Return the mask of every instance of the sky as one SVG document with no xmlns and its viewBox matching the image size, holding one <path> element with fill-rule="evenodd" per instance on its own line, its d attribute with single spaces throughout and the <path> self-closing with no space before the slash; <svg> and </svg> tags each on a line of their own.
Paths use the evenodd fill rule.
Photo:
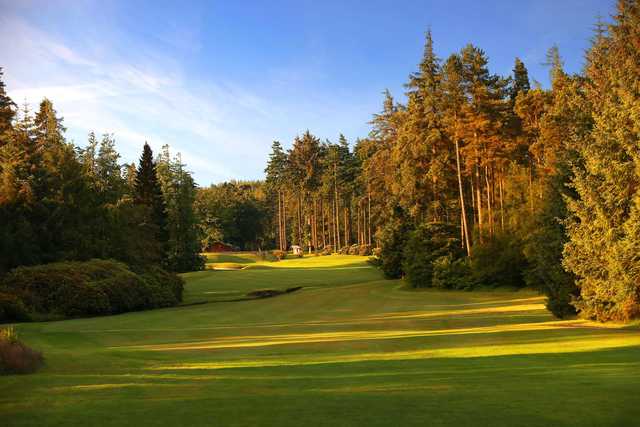
<svg viewBox="0 0 640 427">
<path fill-rule="evenodd" d="M 426 0 L 298 1 L 186 1 L 0 0 L 0 62 L 9 94 L 18 103 L 36 108 L 41 99 L 47 96 L 64 119 L 67 139 L 83 147 L 90 131 L 113 134 L 123 162 L 136 161 L 146 140 L 155 151 L 169 143 L 172 153 L 179 153 L 201 187 L 231 179 L 262 179 L 272 141 L 278 140 L 289 149 L 295 136 L 309 129 L 315 136 L 335 142 L 341 132 L 351 141 L 368 134 L 370 117 L 381 109 L 383 91 L 388 88 L 399 101 L 403 101 L 403 85 L 422 57 L 425 30 L 432 30 L 437 56 L 445 58 L 470 42 L 486 51 L 492 73 L 510 75 L 516 55 L 524 61 L 531 78 L 548 87 L 548 69 L 544 66 L 546 49 L 557 43 L 568 72 L 579 72 L 598 15 L 606 19 L 613 11 L 613 0 L 432 1 Z"/>
</svg>

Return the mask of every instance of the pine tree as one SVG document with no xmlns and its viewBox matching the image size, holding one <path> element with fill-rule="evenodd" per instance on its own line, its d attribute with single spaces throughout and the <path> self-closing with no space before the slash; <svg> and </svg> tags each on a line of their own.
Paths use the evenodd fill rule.
<svg viewBox="0 0 640 427">
<path fill-rule="evenodd" d="M 459 55 L 454 54 L 449 57 L 445 63 L 443 70 L 443 122 L 448 138 L 454 144 L 455 160 L 455 166 L 457 182 L 459 215 L 461 227 L 461 240 L 469 257 L 472 253 L 472 232 L 470 216 L 471 212 L 467 200 L 466 189 L 467 185 L 464 180 L 464 170 L 463 145 L 465 132 L 464 125 L 466 98 L 465 93 L 462 61 Z"/>
<path fill-rule="evenodd" d="M 294 235 L 297 243 L 308 247 L 310 251 L 317 247 L 317 221 L 316 203 L 313 195 L 320 185 L 321 168 L 321 148 L 319 139 L 313 135 L 308 130 L 300 137 L 296 137 L 292 148 L 288 154 L 291 180 L 293 179 L 296 190 L 296 216 L 297 228 Z"/>
<path fill-rule="evenodd" d="M 285 191 L 287 186 L 286 177 L 288 159 L 279 141 L 274 141 L 272 145 L 272 150 L 265 170 L 266 176 L 266 184 L 269 191 L 276 194 L 275 198 L 277 203 L 277 240 L 280 250 L 287 250 L 286 209 Z"/>
<path fill-rule="evenodd" d="M 526 94 L 531 88 L 527 69 L 522 61 L 516 57 L 513 72 L 513 81 L 509 92 L 510 98 L 513 104 L 518 94 L 522 93 Z"/>
<path fill-rule="evenodd" d="M 194 206 L 196 195 L 196 185 L 182 161 L 179 153 L 172 159 L 168 145 L 165 145 L 156 162 L 156 169 L 166 207 L 167 223 L 166 222 L 168 240 L 166 244 L 166 250 L 167 256 L 166 265 L 169 270 L 180 272 L 199 270 L 204 266 L 203 260 L 199 253 L 201 248 L 197 216 L 194 210 Z"/>
<path fill-rule="evenodd" d="M 587 76 L 592 78 L 592 85 L 587 92 L 592 104 L 594 125 L 591 134 L 575 143 L 579 159 L 575 167 L 572 183 L 579 197 L 568 204 L 573 217 L 568 227 L 569 241 L 565 248 L 565 266 L 577 276 L 580 296 L 576 306 L 584 316 L 601 320 L 626 320 L 640 316 L 640 200 L 640 174 L 637 166 L 640 162 L 640 154 L 638 150 L 640 119 L 637 113 L 640 109 L 640 97 L 637 90 L 640 84 L 640 52 L 638 48 L 640 37 L 640 6 L 637 1 L 619 0 L 614 24 L 610 28 L 610 35 L 599 34 L 588 56 Z"/>
<path fill-rule="evenodd" d="M 1 66 L 0 69 L 0 147 L 8 143 L 9 133 L 12 129 L 13 121 L 15 117 L 17 108 L 16 104 L 13 101 L 6 93 L 5 84 L 3 80 L 3 71 Z"/>
<path fill-rule="evenodd" d="M 136 204 L 146 206 L 148 211 L 148 221 L 145 225 L 149 226 L 151 236 L 159 246 L 157 256 L 164 260 L 166 256 L 166 245 L 168 240 L 167 223 L 167 216 L 165 202 L 156 169 L 156 164 L 153 157 L 153 153 L 149 145 L 145 142 L 140 160 L 137 169 L 135 183 L 135 197 L 134 199 Z"/>
<path fill-rule="evenodd" d="M 99 183 L 99 189 L 105 203 L 114 204 L 121 198 L 124 191 L 125 184 L 119 160 L 120 156 L 115 147 L 115 141 L 112 135 L 104 134 L 101 140 L 97 154 L 96 161 L 96 173 Z"/>
<path fill-rule="evenodd" d="M 424 53 L 418 72 L 412 74 L 409 79 L 407 96 L 408 100 L 406 112 L 398 139 L 398 143 L 394 145 L 393 157 L 397 165 L 403 190 L 400 194 L 402 204 L 412 216 L 436 221 L 445 216 L 447 201 L 446 165 L 448 161 L 447 145 L 442 131 L 441 114 L 441 71 L 440 62 L 435 53 L 431 34 L 429 30 L 426 36 Z"/>
</svg>

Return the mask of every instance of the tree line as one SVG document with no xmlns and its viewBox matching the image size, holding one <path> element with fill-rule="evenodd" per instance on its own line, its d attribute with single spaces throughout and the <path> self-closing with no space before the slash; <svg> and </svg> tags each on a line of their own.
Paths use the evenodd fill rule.
<svg viewBox="0 0 640 427">
<path fill-rule="evenodd" d="M 20 110 L 6 92 L 0 68 L 0 275 L 17 266 L 41 264 L 64 260 L 115 259 L 134 267 L 156 265 L 172 271 L 187 271 L 203 268 L 197 219 L 193 206 L 196 194 L 196 186 L 179 155 L 172 157 L 166 145 L 156 158 L 145 142 L 139 164 L 121 164 L 113 136 L 105 133 L 100 139 L 92 132 L 85 147 L 81 148 L 64 139 L 65 128 L 51 101 L 44 98 L 34 116 L 26 104 Z"/>
<path fill-rule="evenodd" d="M 516 57 L 511 77 L 491 73 L 486 52 L 471 44 L 443 59 L 437 57 L 431 33 L 427 33 L 422 61 L 406 82 L 406 101 L 400 104 L 387 90 L 381 111 L 373 116 L 369 137 L 356 140 L 352 151 L 343 135 L 334 143 L 321 140 L 307 131 L 295 138 L 289 151 L 274 141 L 266 169 L 266 186 L 271 207 L 270 227 L 276 247 L 283 250 L 296 243 L 311 250 L 330 247 L 332 251 L 354 244 L 380 246 L 380 264 L 389 277 L 405 276 L 412 285 L 469 288 L 485 285 L 535 286 L 548 295 L 548 306 L 558 317 L 579 313 L 600 320 L 627 320 L 640 315 L 640 93 L 640 6 L 636 0 L 619 0 L 611 25 L 598 21 L 581 73 L 567 74 L 557 45 L 548 50 L 551 88 L 532 85 L 525 64 Z"/>
<path fill-rule="evenodd" d="M 552 47 L 547 54 L 551 85 L 548 89 L 531 82 L 525 64 L 517 57 L 510 77 L 491 73 L 487 54 L 472 43 L 443 59 L 437 56 L 431 33 L 427 33 L 420 65 L 407 79 L 403 103 L 385 91 L 381 111 L 373 115 L 370 134 L 349 144 L 344 136 L 324 141 L 307 131 L 296 137 L 287 151 L 280 142 L 273 142 L 263 182 L 231 182 L 198 189 L 179 156 L 172 157 L 167 146 L 156 158 L 146 143 L 138 165 L 120 165 L 112 135 L 91 136 L 85 149 L 65 141 L 63 124 L 49 100 L 43 100 L 34 116 L 25 105 L 21 112 L 7 95 L 0 77 L 0 273 L 20 265 L 109 257 L 133 265 L 157 264 L 178 272 L 202 268 L 199 251 L 220 240 L 244 249 L 305 247 L 309 252 L 373 253 L 387 277 L 405 277 L 412 286 L 471 289 L 483 286 L 534 286 L 548 295 L 548 308 L 560 317 L 576 314 L 601 320 L 626 320 L 640 316 L 640 216 L 640 6 L 637 0 L 618 0 L 612 23 L 597 22 L 582 72 L 567 74 L 558 47 Z"/>
</svg>

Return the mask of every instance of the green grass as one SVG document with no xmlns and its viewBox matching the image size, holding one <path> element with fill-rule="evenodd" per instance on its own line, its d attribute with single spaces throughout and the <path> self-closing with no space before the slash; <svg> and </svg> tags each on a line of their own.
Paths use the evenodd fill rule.
<svg viewBox="0 0 640 427">
<path fill-rule="evenodd" d="M 406 291 L 400 281 L 386 281 L 359 256 L 331 256 L 287 260 L 275 263 L 219 260 L 251 265 L 240 271 L 207 271 L 187 274 L 186 302 L 209 303 L 108 317 L 17 325 L 21 340 L 44 352 L 48 365 L 35 375 L 0 377 L 0 425 L 195 425 L 218 426 L 387 426 L 391 425 L 598 426 L 634 425 L 640 417 L 640 330 L 637 326 L 600 325 L 578 320 L 555 321 L 544 308 L 543 299 L 531 291 L 454 292 Z M 256 289 L 283 289 L 293 286 L 304 286 L 299 292 L 260 300 L 223 302 Z"/>
</svg>

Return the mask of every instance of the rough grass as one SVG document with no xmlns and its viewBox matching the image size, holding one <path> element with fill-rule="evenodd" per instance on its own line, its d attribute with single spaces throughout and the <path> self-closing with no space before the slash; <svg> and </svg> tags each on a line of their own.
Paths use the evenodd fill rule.
<svg viewBox="0 0 640 427">
<path fill-rule="evenodd" d="M 0 377 L 0 411 L 4 425 L 162 425 L 387 426 L 391 425 L 604 426 L 633 425 L 640 416 L 637 392 L 640 382 L 640 330 L 638 326 L 602 325 L 579 320 L 557 321 L 544 309 L 543 298 L 529 291 L 455 292 L 405 291 L 400 281 L 385 281 L 358 256 L 326 256 L 287 260 L 270 264 L 254 260 L 251 268 L 235 271 L 206 271 L 186 274 L 186 302 L 206 301 L 211 303 L 107 317 L 18 325 L 20 336 L 47 354 L 47 367 L 28 377 Z M 304 285 L 304 289 L 274 298 L 220 303 L 231 295 L 244 295 L 256 289 L 283 289 Z"/>
</svg>

